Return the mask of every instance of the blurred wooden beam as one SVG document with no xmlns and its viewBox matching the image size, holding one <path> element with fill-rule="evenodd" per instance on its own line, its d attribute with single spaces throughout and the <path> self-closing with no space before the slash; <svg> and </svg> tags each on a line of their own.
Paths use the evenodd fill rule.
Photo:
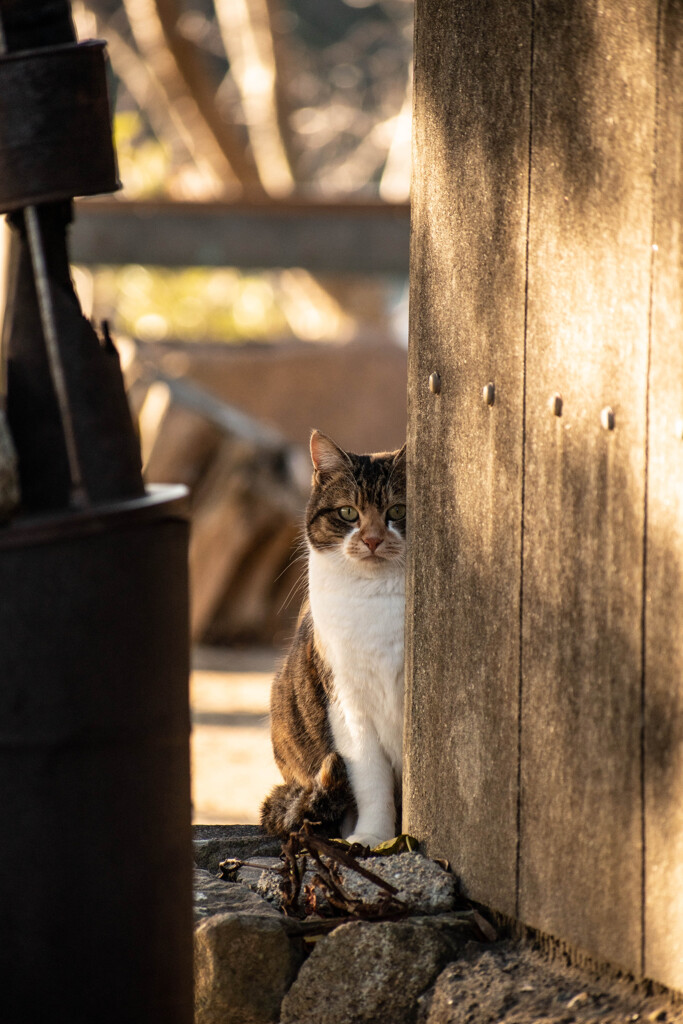
<svg viewBox="0 0 683 1024">
<path fill-rule="evenodd" d="M 120 201 L 108 199 L 88 200 L 76 203 L 76 215 L 71 234 L 71 257 L 74 262 L 88 265 L 129 263 L 165 266 L 232 266 L 251 268 L 302 267 L 315 272 L 408 273 L 410 205 L 379 202 L 350 202 L 334 204 L 297 200 L 246 203 L 147 201 Z"/>
</svg>

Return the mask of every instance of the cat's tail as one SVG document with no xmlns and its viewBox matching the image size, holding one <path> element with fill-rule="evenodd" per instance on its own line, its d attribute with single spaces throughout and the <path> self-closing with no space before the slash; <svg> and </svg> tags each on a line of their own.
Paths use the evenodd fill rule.
<svg viewBox="0 0 683 1024">
<path fill-rule="evenodd" d="M 332 753 L 326 756 L 312 786 L 306 786 L 293 782 L 276 785 L 263 802 L 260 813 L 261 825 L 270 834 L 286 838 L 294 831 L 299 831 L 305 819 L 315 826 L 315 831 L 330 837 L 339 837 L 344 816 L 355 805 L 344 762 L 340 754 Z"/>
</svg>

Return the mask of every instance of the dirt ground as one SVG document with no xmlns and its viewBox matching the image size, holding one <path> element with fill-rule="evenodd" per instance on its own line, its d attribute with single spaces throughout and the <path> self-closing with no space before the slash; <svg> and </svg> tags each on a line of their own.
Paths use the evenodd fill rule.
<svg viewBox="0 0 683 1024">
<path fill-rule="evenodd" d="M 193 822 L 197 824 L 257 823 L 260 803 L 272 785 L 281 779 L 272 756 L 268 717 L 270 687 L 278 654 L 270 649 L 237 650 L 214 648 L 197 648 L 193 653 L 193 668 L 190 685 L 192 717 L 192 736 L 191 741 Z"/>
<path fill-rule="evenodd" d="M 635 1021 L 644 1024 L 680 1024 L 683 1020 L 683 1006 L 674 1004 L 668 994 L 652 992 L 649 986 L 606 972 L 573 965 L 564 954 L 556 953 L 554 957 L 527 941 L 502 940 L 485 947 L 474 944 L 439 976 L 434 990 L 420 999 L 418 1024 L 628 1024 Z"/>
</svg>

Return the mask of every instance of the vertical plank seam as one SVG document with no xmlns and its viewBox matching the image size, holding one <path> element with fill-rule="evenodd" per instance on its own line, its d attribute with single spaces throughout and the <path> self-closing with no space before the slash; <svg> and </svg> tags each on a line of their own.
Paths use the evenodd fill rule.
<svg viewBox="0 0 683 1024">
<path fill-rule="evenodd" d="M 519 918 L 520 912 L 522 786 L 523 660 L 524 563 L 525 519 L 526 430 L 528 301 L 529 293 L 529 255 L 530 237 L 532 166 L 534 65 L 535 21 L 535 0 L 530 0 L 529 83 L 529 111 L 526 230 L 525 251 L 525 276 L 523 344 L 522 401 L 522 436 L 520 509 L 520 558 L 519 603 L 518 703 L 517 744 L 517 790 L 515 868 L 515 916 Z"/>
<path fill-rule="evenodd" d="M 646 955 L 646 884 L 647 880 L 646 845 L 646 669 L 647 609 L 648 527 L 650 410 L 651 364 L 655 276 L 657 251 L 656 242 L 656 212 L 659 128 L 662 33 L 662 0 L 658 0 L 657 7 L 655 45 L 655 59 L 651 187 L 651 205 L 647 347 L 645 393 L 645 436 L 644 459 L 643 526 L 641 616 L 640 731 L 641 876 L 641 935 L 640 966 L 641 974 L 645 975 Z"/>
<path fill-rule="evenodd" d="M 405 569 L 404 652 L 404 697 L 403 704 L 404 716 L 402 740 L 403 744 L 403 756 L 401 778 L 401 830 L 407 831 L 408 801 L 412 738 L 412 717 L 415 675 L 414 670 L 414 593 L 415 577 L 413 548 L 415 541 L 412 529 L 408 535 Z M 410 209 L 409 244 L 409 306 L 406 405 L 407 416 L 406 433 L 407 497 L 412 491 L 412 480 L 413 470 L 411 426 L 415 422 L 415 436 L 417 436 L 418 399 L 413 401 L 411 384 L 414 362 L 418 361 L 415 352 L 416 345 L 410 313 L 413 304 L 411 300 L 414 276 L 412 272 L 413 261 L 412 256 L 415 234 L 415 204 L 413 200 Z M 420 0 L 416 0 L 413 19 L 413 81 L 410 152 L 410 193 L 414 201 L 414 183 L 416 176 L 417 147 L 416 142 L 417 104 L 416 68 L 419 43 L 418 35 Z"/>
</svg>

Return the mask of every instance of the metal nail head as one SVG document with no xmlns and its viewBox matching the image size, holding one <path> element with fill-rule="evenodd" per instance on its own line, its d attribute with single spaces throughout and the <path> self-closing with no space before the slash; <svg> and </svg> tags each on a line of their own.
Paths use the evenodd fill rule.
<svg viewBox="0 0 683 1024">
<path fill-rule="evenodd" d="M 602 409 L 600 416 L 601 425 L 605 430 L 612 431 L 615 426 L 615 417 L 613 409 L 608 406 Z"/>
<path fill-rule="evenodd" d="M 482 394 L 483 399 L 484 403 L 488 406 L 493 406 L 495 399 L 495 387 L 493 382 L 490 382 L 484 386 Z"/>
<path fill-rule="evenodd" d="M 558 393 L 554 393 L 549 400 L 549 407 L 551 412 L 558 417 L 562 416 L 563 406 L 563 401 L 562 396 Z"/>
<path fill-rule="evenodd" d="M 429 379 L 429 388 L 432 394 L 439 394 L 441 390 L 441 379 L 439 373 L 435 371 L 430 374 Z"/>
</svg>

